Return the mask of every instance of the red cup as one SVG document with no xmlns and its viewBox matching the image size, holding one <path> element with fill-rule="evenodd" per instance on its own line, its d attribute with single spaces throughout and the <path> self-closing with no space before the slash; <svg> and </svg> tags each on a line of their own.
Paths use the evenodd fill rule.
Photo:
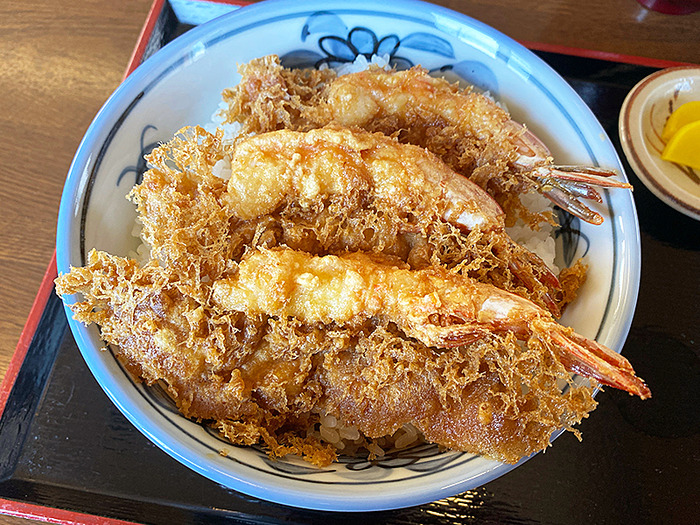
<svg viewBox="0 0 700 525">
<path fill-rule="evenodd" d="M 640 4 L 649 9 L 666 14 L 679 15 L 688 14 L 700 11 L 700 0 L 637 0 Z"/>
</svg>

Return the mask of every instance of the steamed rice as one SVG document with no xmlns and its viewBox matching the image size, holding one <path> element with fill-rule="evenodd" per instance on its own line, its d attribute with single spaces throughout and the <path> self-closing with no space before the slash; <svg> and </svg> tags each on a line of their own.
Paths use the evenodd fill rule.
<svg viewBox="0 0 700 525">
<path fill-rule="evenodd" d="M 381 437 L 376 439 L 367 439 L 355 426 L 346 426 L 334 416 L 325 414 L 320 416 L 320 422 L 307 432 L 307 436 L 312 436 L 334 446 L 338 451 L 346 455 L 352 456 L 363 450 L 369 453 L 370 459 L 381 457 L 392 451 L 405 449 L 415 445 L 425 443 L 421 433 L 411 424 L 407 424 L 396 430 L 393 435 Z"/>
</svg>

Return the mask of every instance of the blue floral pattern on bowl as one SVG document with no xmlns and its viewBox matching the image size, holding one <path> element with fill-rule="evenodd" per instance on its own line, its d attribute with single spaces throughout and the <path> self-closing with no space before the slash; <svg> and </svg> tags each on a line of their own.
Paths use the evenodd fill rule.
<svg viewBox="0 0 700 525">
<path fill-rule="evenodd" d="M 410 59 L 397 54 L 400 47 L 424 51 L 454 59 L 454 51 L 450 42 L 443 38 L 426 32 L 413 32 L 401 39 L 395 34 L 390 34 L 379 37 L 369 28 L 360 26 L 349 29 L 338 14 L 320 11 L 311 15 L 302 28 L 301 41 L 305 41 L 313 35 L 322 34 L 317 40 L 320 53 L 306 50 L 293 51 L 282 56 L 283 63 L 288 67 L 320 67 L 324 64 L 333 67 L 352 62 L 360 55 L 369 60 L 374 55 L 387 55 L 391 66 L 397 69 L 407 69 L 415 65 Z"/>
<path fill-rule="evenodd" d="M 117 178 L 116 186 L 119 186 L 122 180 L 127 174 L 132 173 L 134 174 L 134 186 L 139 184 L 142 182 L 144 173 L 147 171 L 147 165 L 145 157 L 151 153 L 159 144 L 158 140 L 144 145 L 145 137 L 149 130 L 157 131 L 157 127 L 151 124 L 147 124 L 142 130 L 140 138 L 140 153 L 135 165 L 128 166 L 123 169 Z"/>
<path fill-rule="evenodd" d="M 362 26 L 348 27 L 339 15 L 330 12 L 320 11 L 309 16 L 301 31 L 300 38 L 301 42 L 315 39 L 318 51 L 300 48 L 280 56 L 282 64 L 290 68 L 304 68 L 337 67 L 354 62 L 360 55 L 369 61 L 375 55 L 388 57 L 388 62 L 391 67 L 401 71 L 417 65 L 411 59 L 401 54 L 401 49 L 423 52 L 448 59 L 455 59 L 454 48 L 448 40 L 434 34 L 422 31 L 411 32 L 402 37 L 392 33 L 379 36 L 372 29 Z M 437 70 L 443 73 L 451 73 L 484 91 L 488 91 L 496 96 L 498 92 L 498 84 L 495 74 L 482 62 L 466 60 L 441 65 Z"/>
</svg>

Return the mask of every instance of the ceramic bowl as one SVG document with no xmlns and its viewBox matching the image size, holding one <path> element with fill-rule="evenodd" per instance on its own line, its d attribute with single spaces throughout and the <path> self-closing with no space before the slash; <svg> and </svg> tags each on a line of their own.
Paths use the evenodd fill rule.
<svg viewBox="0 0 700 525">
<path fill-rule="evenodd" d="M 138 242 L 131 234 L 135 208 L 124 198 L 144 168 L 143 154 L 160 141 L 167 141 L 181 126 L 208 123 L 220 100 L 220 91 L 239 82 L 235 64 L 268 54 L 279 54 L 287 65 L 341 64 L 354 59 L 357 54 L 387 53 L 398 68 L 418 63 L 431 70 L 448 71 L 487 91 L 506 104 L 516 120 L 523 121 L 549 145 L 558 163 L 598 165 L 624 172 L 614 148 L 591 111 L 563 79 L 530 51 L 487 25 L 447 9 L 416 1 L 357 1 L 315 0 L 300 2 L 281 0 L 254 4 L 193 29 L 163 48 L 132 73 L 107 101 L 85 135 L 67 177 L 58 220 L 57 261 L 60 273 L 82 264 L 91 247 L 125 256 Z M 146 436 L 175 459 L 216 482 L 249 495 L 292 506 L 339 511 L 367 511 L 411 506 L 447 497 L 479 486 L 516 467 L 466 453 L 443 451 L 434 446 L 417 447 L 373 461 L 345 457 L 328 468 L 317 469 L 293 458 L 271 462 L 260 448 L 232 446 L 201 425 L 182 417 L 159 388 L 148 388 L 131 377 L 104 346 L 96 327 L 69 321 L 83 357 L 100 385 L 123 414 Z M 631 323 L 639 281 L 639 236 L 635 208 L 629 191 L 604 192 L 604 203 L 597 208 L 606 221 L 599 227 L 567 220 L 559 233 L 558 256 L 561 265 L 584 256 L 590 264 L 590 275 L 576 303 L 567 310 L 562 322 L 616 350 L 621 349 Z"/>
<path fill-rule="evenodd" d="M 660 157 L 665 145 L 661 137 L 666 121 L 673 111 L 686 102 L 700 101 L 700 66 L 682 66 L 657 71 L 639 82 L 626 97 L 621 110 L 619 120 L 619 132 L 623 150 L 632 168 L 646 187 L 661 200 L 678 211 L 700 221 L 700 170 L 694 169 L 664 160 Z"/>
</svg>

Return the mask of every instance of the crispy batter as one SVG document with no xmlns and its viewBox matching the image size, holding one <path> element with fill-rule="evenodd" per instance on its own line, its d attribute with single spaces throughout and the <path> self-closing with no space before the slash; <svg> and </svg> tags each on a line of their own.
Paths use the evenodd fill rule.
<svg viewBox="0 0 700 525">
<path fill-rule="evenodd" d="M 242 80 L 237 88 L 225 91 L 223 99 L 228 108 L 220 111 L 224 121 L 240 123 L 245 134 L 277 130 L 279 122 L 269 118 L 265 103 L 271 96 L 284 101 L 285 128 L 305 131 L 332 124 L 380 132 L 404 142 L 421 146 L 437 155 L 452 168 L 487 190 L 505 210 L 507 226 L 513 226 L 519 218 L 534 227 L 543 222 L 556 223 L 554 216 L 548 212 L 532 213 L 519 197 L 531 192 L 538 192 L 566 211 L 591 224 L 602 224 L 604 217 L 586 205 L 585 200 L 603 202 L 597 187 L 632 189 L 631 185 L 614 179 L 617 171 L 598 167 L 576 166 L 555 166 L 548 147 L 524 125 L 515 121 L 489 96 L 477 92 L 470 86 L 464 89 L 436 76 L 419 66 L 403 71 L 388 71 L 373 65 L 365 70 L 339 76 L 331 75 L 310 85 L 307 77 L 319 74 L 304 70 L 288 70 L 282 67 L 277 56 L 268 56 L 254 61 L 241 68 Z M 304 89 L 304 98 L 295 94 Z"/>
<path fill-rule="evenodd" d="M 281 68 L 278 57 L 270 55 L 239 66 L 239 71 L 242 77 L 241 81 L 235 88 L 223 90 L 222 99 L 227 102 L 232 115 L 250 115 L 242 132 L 246 134 L 283 129 L 297 129 L 300 125 L 305 127 L 302 112 L 304 108 L 314 106 L 319 95 L 319 91 L 325 83 L 337 77 L 332 69 L 320 70 L 311 69 L 291 70 Z M 234 122 L 229 117 L 227 122 Z"/>
<path fill-rule="evenodd" d="M 362 253 L 317 257 L 286 249 L 251 251 L 240 264 L 236 276 L 215 282 L 212 297 L 215 303 L 228 311 L 295 319 L 305 324 L 335 324 L 343 328 L 355 326 L 371 319 L 384 324 L 393 323 L 407 336 L 437 348 L 450 348 L 464 345 L 492 334 L 510 333 L 521 340 L 530 342 L 533 338 L 554 351 L 565 368 L 572 372 L 580 372 L 601 382 L 643 397 L 648 396 L 648 388 L 635 376 L 630 364 L 622 356 L 558 324 L 549 312 L 526 299 L 440 267 L 412 270 L 395 260 Z"/>
<path fill-rule="evenodd" d="M 554 430 L 580 421 L 596 405 L 587 388 L 574 388 L 562 395 L 555 379 L 566 376 L 557 361 L 549 354 L 526 351 L 510 337 L 502 338 L 491 336 L 463 348 L 444 350 L 430 348 L 383 328 L 375 331 L 352 348 L 328 355 L 326 359 L 326 409 L 339 414 L 342 419 L 361 428 L 370 437 L 389 435 L 402 425 L 410 421 L 422 430 L 426 439 L 452 448 L 469 451 L 507 462 L 515 462 L 524 456 L 548 446 L 548 439 Z"/>
<path fill-rule="evenodd" d="M 375 66 L 366 71 L 339 77 L 331 70 L 323 71 L 283 68 L 277 56 L 266 56 L 252 61 L 239 69 L 243 80 L 235 87 L 224 91 L 222 99 L 229 106 L 223 113 L 224 121 L 242 123 L 242 135 L 257 134 L 284 128 L 305 131 L 333 123 L 348 127 L 358 127 L 396 137 L 402 142 L 419 145 L 434 153 L 454 169 L 489 191 L 506 212 L 509 227 L 520 217 L 533 224 L 546 220 L 553 221 L 552 215 L 533 214 L 519 200 L 518 195 L 526 186 L 522 178 L 510 169 L 518 157 L 518 147 L 513 138 L 522 131 L 506 125 L 511 117 L 486 97 L 469 89 L 463 90 L 441 78 L 431 77 L 420 67 L 398 72 L 387 72 Z M 285 102 L 272 111 L 269 105 L 281 100 Z"/>
<path fill-rule="evenodd" d="M 72 305 L 76 319 L 86 323 L 97 323 L 105 340 L 114 346 L 114 351 L 133 373 L 148 383 L 162 382 L 182 413 L 191 418 L 215 421 L 235 443 L 252 444 L 262 439 L 270 445 L 292 447 L 296 440 L 275 438 L 278 431 L 307 429 L 311 411 L 323 391 L 315 373 L 315 356 L 334 341 L 325 339 L 315 330 L 300 330 L 295 324 L 220 310 L 209 302 L 210 284 L 196 279 L 180 276 L 170 268 L 149 264 L 142 268 L 133 261 L 92 250 L 87 265 L 58 278 L 56 282 L 58 295 L 81 293 L 86 299 Z"/>
<path fill-rule="evenodd" d="M 562 269 L 559 276 L 563 294 L 561 304 L 562 308 L 571 303 L 576 299 L 579 289 L 586 282 L 588 266 L 580 259 L 577 259 L 571 267 Z"/>
<path fill-rule="evenodd" d="M 402 334 L 392 325 L 369 321 L 350 329 L 315 323 L 305 324 L 282 317 L 243 316 L 199 297 L 212 297 L 212 293 L 189 293 L 193 289 L 207 290 L 213 285 L 175 280 L 172 271 L 153 264 L 140 268 L 132 261 L 93 251 L 85 268 L 75 269 L 57 280 L 58 294 L 82 293 L 86 299 L 73 305 L 77 320 L 100 323 L 103 336 L 147 383 L 162 380 L 184 416 L 213 421 L 226 437 L 239 444 L 265 443 L 273 455 L 298 454 L 321 466 L 333 459 L 334 452 L 304 431 L 318 419 L 318 412 L 335 413 L 340 419 L 357 426 L 370 438 L 390 434 L 405 423 L 413 422 L 434 442 L 512 462 L 547 445 L 548 436 L 557 428 L 574 424 L 595 406 L 588 388 L 574 388 L 563 396 L 555 380 L 569 377 L 550 350 L 525 350 L 510 336 L 491 335 L 474 343 L 450 349 L 431 348 Z"/>
<path fill-rule="evenodd" d="M 155 167 L 145 174 L 143 183 L 132 191 L 143 227 L 143 236 L 160 262 L 175 265 L 180 272 L 198 272 L 211 278 L 239 258 L 247 247 L 284 245 L 317 254 L 368 251 L 397 256 L 417 268 L 433 264 L 443 265 L 523 296 L 558 314 L 561 295 L 557 279 L 540 259 L 512 241 L 505 232 L 502 212 L 486 192 L 458 175 L 422 148 L 401 144 L 382 135 L 329 127 L 305 133 L 281 131 L 241 140 L 233 147 L 224 145 L 220 134 L 212 135 L 197 127 L 183 130 L 170 143 L 154 150 L 148 161 Z M 213 165 L 225 158 L 232 171 L 228 184 L 211 174 Z"/>
<path fill-rule="evenodd" d="M 466 330 L 453 328 L 465 314 L 466 297 L 453 312 L 417 312 L 423 299 L 401 302 L 401 287 L 384 286 L 391 296 L 377 306 L 370 275 L 397 275 L 414 294 L 423 289 L 410 279 L 431 274 L 437 290 L 426 294 L 444 306 L 453 295 L 440 296 L 442 285 L 474 279 L 543 303 L 547 277 L 516 243 L 503 242 L 502 219 L 485 199 L 475 208 L 451 177 L 426 180 L 426 167 L 435 161 L 417 148 L 400 150 L 394 140 L 333 127 L 299 137 L 284 129 L 311 129 L 327 123 L 333 72 L 288 71 L 269 57 L 242 67 L 243 83 L 225 93 L 231 119 L 243 120 L 243 135 L 278 129 L 281 135 L 245 138 L 227 146 L 220 131 L 212 135 L 197 127 L 182 131 L 169 144 L 153 150 L 143 182 L 131 192 L 153 260 L 144 264 L 92 250 L 85 268 L 75 268 L 55 281 L 58 295 L 83 295 L 72 307 L 77 320 L 99 324 L 102 336 L 131 371 L 149 384 L 162 383 L 184 416 L 209 422 L 236 445 L 264 444 L 272 457 L 296 454 L 321 467 L 336 459 L 336 449 L 315 433 L 326 413 L 363 432 L 357 443 L 366 444 L 411 422 L 429 441 L 509 462 L 546 447 L 553 431 L 574 426 L 596 406 L 589 387 L 574 387 L 565 367 L 599 378 L 601 372 L 580 356 L 562 356 L 561 347 L 590 347 L 595 357 L 628 375 L 634 373 L 622 358 L 611 359 L 602 347 L 564 329 L 551 330 L 549 314 L 535 314 L 525 328 L 508 327 L 501 320 L 486 330 L 481 312 Z M 296 311 L 288 310 L 291 299 L 269 275 L 270 261 L 260 275 L 244 270 L 257 253 L 294 253 L 291 249 L 318 255 L 370 252 L 349 257 L 364 269 L 367 296 L 352 319 L 326 314 L 353 305 L 352 300 L 339 304 L 332 285 L 320 299 L 328 307 L 320 318 L 301 300 Z M 490 155 L 511 156 L 498 136 L 474 137 L 475 146 L 460 151 L 438 115 L 399 122 L 379 111 L 371 120 L 376 130 L 402 135 L 407 142 L 427 142 L 446 159 L 469 164 L 473 178 L 488 187 L 493 176 L 502 174 L 506 161 L 487 160 Z M 303 282 L 316 277 L 306 254 L 287 266 L 286 278 Z M 254 300 L 232 292 L 246 274 L 266 306 L 282 300 L 284 308 L 254 307 Z M 585 273 L 580 265 L 566 274 L 563 301 L 569 302 Z M 465 225 L 463 215 L 490 208 L 485 225 Z M 211 173 L 220 162 L 232 167 L 231 181 L 221 180 Z M 505 203 L 517 184 L 497 184 Z M 427 84 L 427 89 L 453 90 L 447 83 Z M 316 151 L 305 141 L 326 140 Z M 409 84 L 425 77 L 417 69 Z M 442 178 L 448 171 L 431 167 Z M 571 386 L 562 394 L 561 381 Z M 497 111 L 491 117 L 508 118 Z M 351 285 L 341 293 L 354 293 Z"/>
<path fill-rule="evenodd" d="M 491 194 L 505 212 L 505 225 L 511 226 L 520 218 L 535 229 L 542 222 L 556 223 L 551 212 L 531 212 L 520 200 L 520 194 L 533 187 L 531 179 L 513 167 L 523 149 L 528 150 L 529 141 L 521 144 L 517 139 L 525 130 L 513 125 L 507 112 L 483 95 L 429 75 L 420 66 L 404 71 L 387 71 L 374 67 L 362 72 L 338 77 L 335 72 L 283 68 L 277 56 L 265 56 L 240 67 L 242 79 L 238 86 L 225 90 L 222 98 L 228 107 L 222 112 L 225 122 L 242 124 L 241 137 L 282 129 L 306 131 L 331 124 L 357 127 L 395 137 L 403 143 L 419 145 L 434 153 L 456 171 L 468 177 Z M 444 227 L 431 244 L 433 254 L 440 253 L 440 262 L 453 265 L 476 260 L 480 279 L 489 279 L 500 287 L 515 291 L 515 286 L 521 285 L 504 270 L 496 257 L 485 255 L 494 246 L 493 240 L 472 238 L 468 243 L 456 242 L 461 238 Z M 586 279 L 579 266 L 576 280 L 571 272 L 566 272 L 568 297 L 575 296 L 576 287 Z M 269 100 L 284 100 L 279 119 L 270 120 Z M 540 289 L 533 294 L 520 290 L 521 294 L 543 305 Z M 559 310 L 571 301 L 562 293 L 555 293 Z M 426 250 L 414 252 L 417 261 L 425 261 Z M 495 264 L 497 268 L 486 277 L 484 269 Z M 480 253 L 473 253 L 476 246 L 481 247 Z M 509 253 L 504 259 L 513 259 Z"/>
<path fill-rule="evenodd" d="M 150 384 L 162 380 L 181 411 L 188 417 L 209 420 L 227 437 L 237 444 L 265 443 L 273 456 L 296 453 L 321 466 L 332 459 L 333 450 L 306 433 L 322 413 L 333 414 L 346 423 L 356 426 L 368 439 L 389 435 L 407 423 L 412 423 L 432 442 L 510 462 L 545 447 L 553 430 L 578 423 L 595 405 L 588 387 L 572 387 L 563 395 L 556 380 L 570 380 L 565 368 L 584 371 L 619 387 L 604 371 L 610 368 L 631 385 L 636 379 L 623 357 L 612 368 L 596 358 L 601 347 L 556 324 L 549 314 L 527 301 L 437 267 L 416 271 L 388 259 L 358 253 L 317 258 L 287 249 L 247 253 L 233 276 L 208 283 L 179 277 L 171 270 L 152 263 L 141 269 L 135 262 L 92 250 L 87 267 L 76 269 L 56 280 L 58 294 L 83 294 L 85 300 L 72 305 L 77 320 L 100 323 L 102 334 L 131 369 Z"/>
</svg>

